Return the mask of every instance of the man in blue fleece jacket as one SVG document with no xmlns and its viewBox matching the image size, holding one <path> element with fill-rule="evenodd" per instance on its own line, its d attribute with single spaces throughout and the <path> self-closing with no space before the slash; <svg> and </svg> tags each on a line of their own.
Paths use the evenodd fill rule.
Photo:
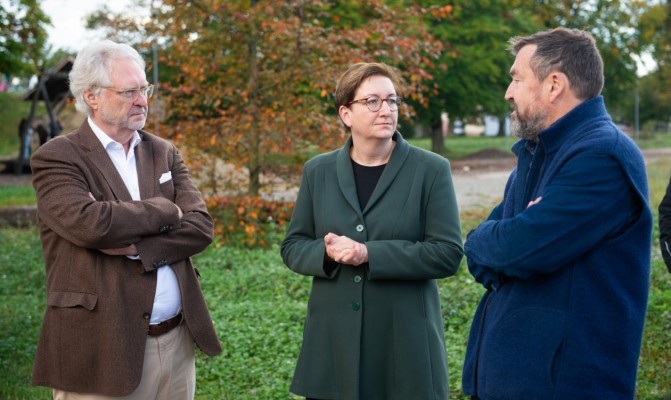
<svg viewBox="0 0 671 400">
<path fill-rule="evenodd" d="M 602 61 L 592 36 L 584 31 L 560 28 L 510 40 L 511 51 L 516 58 L 510 72 L 513 79 L 505 95 L 512 107 L 511 129 L 521 139 L 512 147 L 519 161 L 507 183 L 503 199 L 486 220 L 468 234 L 465 247 L 470 273 L 487 289 L 475 313 L 470 333 L 463 374 L 463 391 L 477 399 L 630 399 L 634 397 L 637 367 L 648 297 L 652 223 L 644 161 L 636 145 L 612 123 L 600 95 L 604 82 Z"/>
</svg>

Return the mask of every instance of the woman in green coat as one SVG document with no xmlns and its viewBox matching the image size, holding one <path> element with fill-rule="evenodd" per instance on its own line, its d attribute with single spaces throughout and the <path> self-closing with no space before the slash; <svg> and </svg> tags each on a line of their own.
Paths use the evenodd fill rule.
<svg viewBox="0 0 671 400">
<path fill-rule="evenodd" d="M 341 149 L 317 156 L 305 164 L 295 208 L 281 251 L 283 262 L 296 273 L 313 277 L 302 346 L 290 391 L 310 399 L 331 400 L 389 400 L 393 399 L 444 400 L 449 398 L 448 368 L 438 290 L 435 280 L 456 274 L 463 252 L 459 215 L 448 161 L 441 156 L 409 145 L 396 130 L 400 98 L 397 94 L 397 74 L 384 64 L 360 63 L 350 67 L 341 78 L 336 89 L 335 103 L 342 121 L 351 136 Z"/>
</svg>

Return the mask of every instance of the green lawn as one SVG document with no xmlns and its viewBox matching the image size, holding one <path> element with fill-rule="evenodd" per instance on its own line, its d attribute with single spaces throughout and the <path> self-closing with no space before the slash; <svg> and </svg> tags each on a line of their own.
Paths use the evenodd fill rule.
<svg viewBox="0 0 671 400">
<path fill-rule="evenodd" d="M 198 371 L 197 399 L 291 399 L 288 389 L 300 343 L 310 280 L 292 273 L 282 264 L 277 243 L 271 249 L 249 250 L 212 246 L 196 258 L 196 263 L 202 274 L 201 282 L 225 352 L 216 358 L 197 357 Z M 44 268 L 37 231 L 33 228 L 25 229 L 0 228 L 0 367 L 5 372 L 0 375 L 0 399 L 43 399 L 49 397 L 49 390 L 42 388 L 33 388 L 28 385 L 34 351 L 44 307 L 45 295 Z M 662 261 L 657 246 L 657 226 L 652 248 L 653 262 L 649 306 L 640 362 L 637 399 L 671 399 L 671 278 Z M 473 312 L 482 291 L 463 266 L 456 276 L 439 281 L 442 302 L 453 399 L 462 399 L 460 377 L 469 326 Z M 649 165 L 651 200 L 655 212 L 671 172 L 671 160 L 662 160 Z M 462 213 L 464 232 L 477 225 L 486 214 L 488 210 L 475 210 Z"/>
</svg>

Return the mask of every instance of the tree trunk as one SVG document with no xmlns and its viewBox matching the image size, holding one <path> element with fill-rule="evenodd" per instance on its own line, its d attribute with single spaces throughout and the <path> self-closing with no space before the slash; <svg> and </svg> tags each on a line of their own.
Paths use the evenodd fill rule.
<svg viewBox="0 0 671 400">
<path fill-rule="evenodd" d="M 445 152 L 444 140 L 441 129 L 434 129 L 431 127 L 429 127 L 431 137 L 432 141 L 432 150 L 434 153 L 441 154 Z"/>
<path fill-rule="evenodd" d="M 248 158 L 249 180 L 248 195 L 253 196 L 258 196 L 260 189 L 260 174 L 261 164 L 260 137 L 261 133 L 259 129 L 259 110 L 257 106 L 258 75 L 257 42 L 256 30 L 251 21 L 251 31 L 248 44 L 249 66 L 249 78 L 247 88 L 249 99 L 249 105 L 248 109 L 251 119 L 251 124 L 249 136 Z"/>
</svg>

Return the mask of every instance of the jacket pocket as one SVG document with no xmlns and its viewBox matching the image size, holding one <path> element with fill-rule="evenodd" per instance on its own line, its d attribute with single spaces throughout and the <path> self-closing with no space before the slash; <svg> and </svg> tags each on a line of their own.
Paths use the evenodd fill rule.
<svg viewBox="0 0 671 400">
<path fill-rule="evenodd" d="M 504 399 L 552 399 L 560 371 L 565 319 L 567 315 L 562 311 L 540 308 L 526 308 L 520 310 L 509 318 L 501 319 L 494 325 L 488 327 L 483 340 L 478 375 L 478 394 L 481 398 Z"/>
<path fill-rule="evenodd" d="M 49 293 L 47 297 L 47 306 L 66 308 L 82 307 L 88 310 L 94 310 L 97 304 L 98 296 L 95 294 L 80 292 L 56 291 Z"/>
</svg>

